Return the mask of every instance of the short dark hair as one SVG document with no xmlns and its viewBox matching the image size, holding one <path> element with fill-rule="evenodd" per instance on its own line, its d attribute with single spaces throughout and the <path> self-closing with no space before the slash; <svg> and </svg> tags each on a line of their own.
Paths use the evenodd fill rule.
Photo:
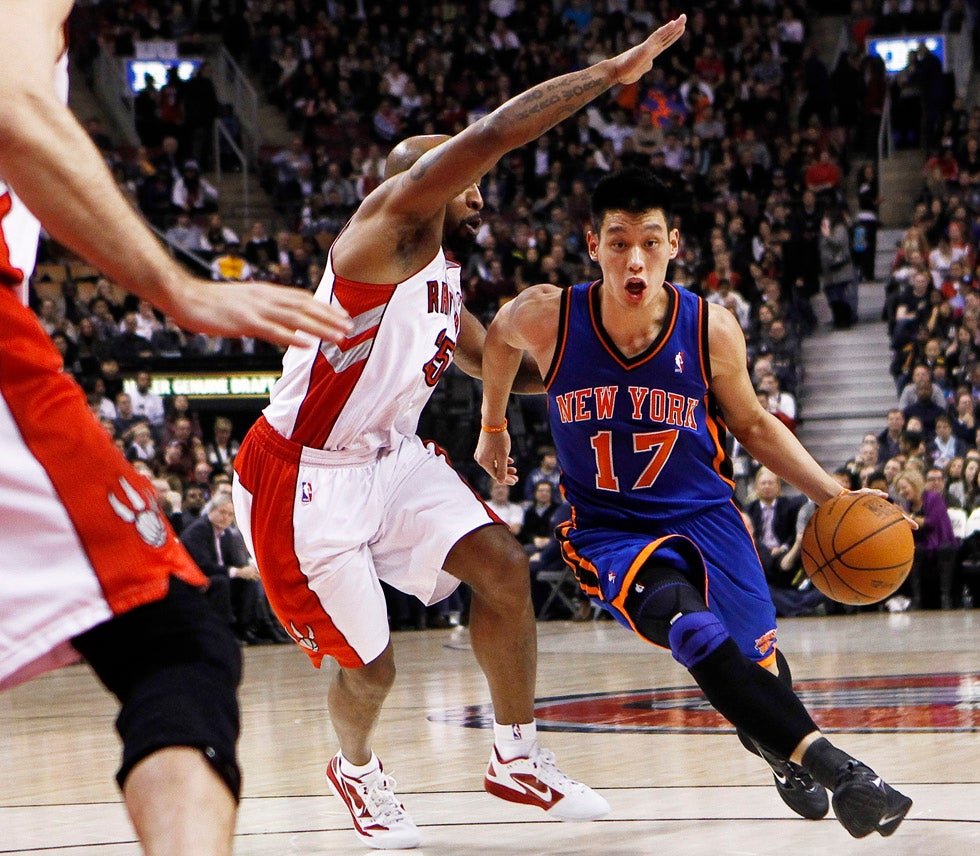
<svg viewBox="0 0 980 856">
<path fill-rule="evenodd" d="M 866 483 L 870 485 L 871 484 L 878 481 L 887 481 L 885 473 L 883 469 L 878 468 L 867 474 L 866 479 Z"/>
<path fill-rule="evenodd" d="M 624 211 L 631 214 L 638 214 L 655 209 L 661 210 L 669 227 L 672 217 L 672 195 L 668 187 L 648 171 L 635 167 L 630 167 L 611 174 L 600 180 L 593 191 L 591 203 L 593 223 L 593 227 L 598 231 L 601 227 L 605 214 L 611 210 Z"/>
</svg>

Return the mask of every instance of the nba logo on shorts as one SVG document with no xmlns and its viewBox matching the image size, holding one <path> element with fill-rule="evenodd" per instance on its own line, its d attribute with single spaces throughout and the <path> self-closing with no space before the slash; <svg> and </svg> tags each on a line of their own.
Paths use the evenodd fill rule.
<svg viewBox="0 0 980 856">
<path fill-rule="evenodd" d="M 308 504 L 312 502 L 313 496 L 313 487 L 311 483 L 307 481 L 303 481 L 301 484 L 301 502 L 304 504 Z"/>
</svg>

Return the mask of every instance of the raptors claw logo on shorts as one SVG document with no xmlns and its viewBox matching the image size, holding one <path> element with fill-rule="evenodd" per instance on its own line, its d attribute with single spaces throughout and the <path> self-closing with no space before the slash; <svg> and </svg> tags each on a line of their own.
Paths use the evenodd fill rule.
<svg viewBox="0 0 980 856">
<path fill-rule="evenodd" d="M 124 522 L 135 523 L 136 530 L 144 542 L 153 547 L 162 547 L 167 542 L 167 531 L 159 512 L 159 509 L 154 499 L 146 500 L 124 477 L 120 477 L 119 482 L 129 502 L 128 506 L 113 493 L 108 493 L 108 501 L 113 510 Z"/>
<path fill-rule="evenodd" d="M 296 642 L 302 647 L 313 652 L 319 651 L 319 646 L 315 639 L 315 634 L 313 628 L 307 623 L 305 636 L 296 626 L 292 620 L 289 624 L 291 634 Z"/>
</svg>

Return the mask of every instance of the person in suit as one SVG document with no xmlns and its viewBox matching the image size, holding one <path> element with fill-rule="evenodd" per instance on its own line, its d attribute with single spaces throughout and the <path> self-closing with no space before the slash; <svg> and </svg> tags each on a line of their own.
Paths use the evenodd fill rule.
<svg viewBox="0 0 980 856">
<path fill-rule="evenodd" d="M 178 536 L 201 516 L 207 497 L 205 493 L 198 484 L 189 484 L 184 487 L 179 511 L 170 515 L 168 519 Z"/>
<path fill-rule="evenodd" d="M 552 484 L 547 479 L 538 482 L 534 490 L 533 501 L 525 510 L 524 519 L 519 538 L 525 545 L 528 553 L 542 549 L 548 541 L 552 531 L 550 524 L 550 518 L 559 504 L 554 497 Z"/>
<path fill-rule="evenodd" d="M 220 492 L 206 504 L 200 516 L 186 527 L 179 538 L 200 569 L 210 580 L 207 596 L 212 608 L 231 626 L 239 640 L 249 645 L 261 641 L 257 626 L 258 608 L 262 593 L 258 570 L 248 555 L 240 536 L 234 529 L 235 513 L 230 494 Z"/>
<path fill-rule="evenodd" d="M 794 543 L 796 534 L 796 522 L 803 498 L 789 498 L 781 495 L 782 482 L 778 476 L 767 468 L 761 467 L 754 480 L 756 498 L 747 505 L 746 511 L 752 523 L 755 543 L 766 576 L 770 583 L 779 586 L 782 577 L 787 576 L 781 567 L 780 561 Z M 781 582 L 789 584 L 788 579 Z"/>
</svg>

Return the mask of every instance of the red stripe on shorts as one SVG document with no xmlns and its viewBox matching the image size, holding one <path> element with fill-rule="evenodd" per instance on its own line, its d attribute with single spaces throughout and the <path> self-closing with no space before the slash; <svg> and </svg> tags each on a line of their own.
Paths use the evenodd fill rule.
<svg viewBox="0 0 980 856">
<path fill-rule="evenodd" d="M 168 590 L 171 573 L 195 586 L 207 586 L 207 580 L 185 551 L 155 503 L 155 491 L 146 479 L 135 472 L 91 414 L 81 389 L 62 368 L 62 359 L 35 318 L 10 289 L 0 288 L 0 391 L 28 449 L 45 470 L 74 527 L 111 609 L 117 614 L 162 598 Z M 38 556 L 39 573 L 44 571 L 44 556 Z"/>
<path fill-rule="evenodd" d="M 293 511 L 303 446 L 283 438 L 261 416 L 243 440 L 234 464 L 241 486 L 252 495 L 250 525 L 255 557 L 270 604 L 282 624 L 318 668 L 326 654 L 335 658 L 342 667 L 359 668 L 365 664 L 325 611 L 316 593 L 312 591 L 295 552 Z"/>
</svg>

